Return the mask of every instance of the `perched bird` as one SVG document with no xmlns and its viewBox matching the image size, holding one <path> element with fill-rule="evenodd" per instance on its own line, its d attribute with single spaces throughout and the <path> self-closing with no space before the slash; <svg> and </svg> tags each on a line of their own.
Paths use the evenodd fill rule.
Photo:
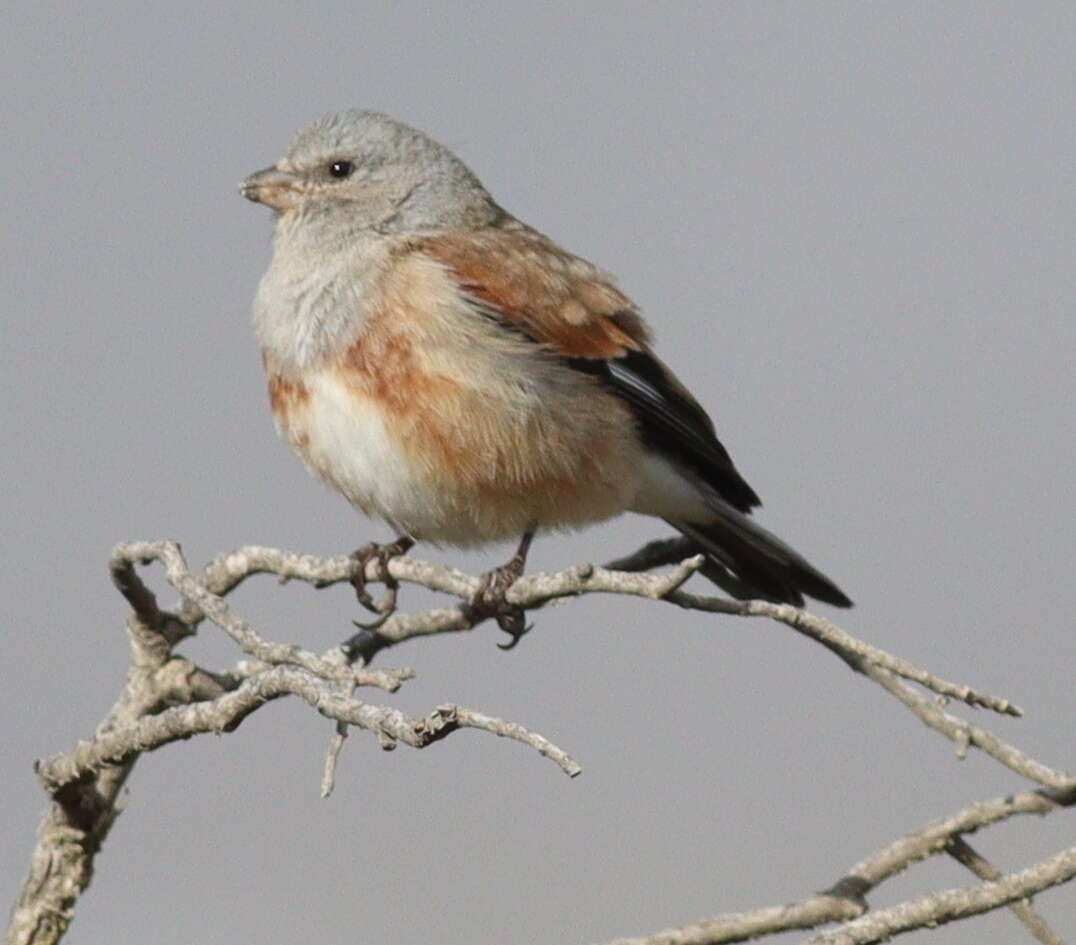
<svg viewBox="0 0 1076 945">
<path fill-rule="evenodd" d="M 514 559 L 488 577 L 479 596 L 494 600 L 521 573 L 534 531 L 580 527 L 631 511 L 664 519 L 703 549 L 720 583 L 738 594 L 803 605 L 804 594 L 844 608 L 850 598 L 799 554 L 747 516 L 760 500 L 734 466 L 705 411 L 651 349 L 649 330 L 638 309 L 605 271 L 561 248 L 502 209 L 455 154 L 422 133 L 378 112 L 352 109 L 323 117 L 302 129 L 278 164 L 250 175 L 241 186 L 242 195 L 276 210 L 273 259 L 257 290 L 253 314 L 277 427 L 312 472 L 368 515 L 387 521 L 400 539 L 359 550 L 358 596 L 374 610 L 360 577 L 371 555 L 385 562 L 418 540 L 468 546 L 524 536 Z"/>
</svg>

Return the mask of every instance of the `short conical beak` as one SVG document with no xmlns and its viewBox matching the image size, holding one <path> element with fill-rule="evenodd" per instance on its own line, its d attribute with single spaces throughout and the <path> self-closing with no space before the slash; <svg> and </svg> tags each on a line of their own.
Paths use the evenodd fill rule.
<svg viewBox="0 0 1076 945">
<path fill-rule="evenodd" d="M 278 211 L 283 211 L 294 205 L 299 197 L 299 177 L 274 167 L 268 167 L 249 175 L 242 183 L 239 188 L 241 195 L 252 201 L 262 203 Z"/>
</svg>

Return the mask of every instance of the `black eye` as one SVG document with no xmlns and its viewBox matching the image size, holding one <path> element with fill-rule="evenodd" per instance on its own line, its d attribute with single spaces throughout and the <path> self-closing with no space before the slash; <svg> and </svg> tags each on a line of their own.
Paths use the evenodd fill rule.
<svg viewBox="0 0 1076 945">
<path fill-rule="evenodd" d="M 338 179 L 343 179 L 349 177 L 352 173 L 354 169 L 354 164 L 349 161 L 335 161 L 328 165 L 329 172 L 332 177 Z"/>
</svg>

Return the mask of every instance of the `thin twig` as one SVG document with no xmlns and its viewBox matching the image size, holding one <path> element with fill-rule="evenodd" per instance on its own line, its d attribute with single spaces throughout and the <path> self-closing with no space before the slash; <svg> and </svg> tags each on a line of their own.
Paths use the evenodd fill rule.
<svg viewBox="0 0 1076 945">
<path fill-rule="evenodd" d="M 954 742 L 962 754 L 968 746 L 975 746 L 1014 772 L 1049 787 L 1065 790 L 1073 783 L 1073 776 L 1039 762 L 980 726 L 976 726 L 946 712 L 935 703 L 909 687 L 885 668 L 866 663 L 862 671 L 898 699 L 929 727 L 941 733 Z"/>
<path fill-rule="evenodd" d="M 348 735 L 349 729 L 345 722 L 337 722 L 334 733 L 331 737 L 326 757 L 321 785 L 321 798 L 327 798 L 331 795 L 335 785 L 335 775 L 338 759 Z"/>
<path fill-rule="evenodd" d="M 153 715 L 148 715 L 79 743 L 72 751 L 39 761 L 34 769 L 50 794 L 93 774 L 103 766 L 121 764 L 138 755 L 197 734 L 233 731 L 261 705 L 286 695 L 297 695 L 327 718 L 370 731 L 379 737 L 386 748 L 401 742 L 415 748 L 424 748 L 460 728 L 477 728 L 506 736 L 528 745 L 552 760 L 570 776 L 580 773 L 577 765 L 565 752 L 524 727 L 451 706 L 441 706 L 423 718 L 414 720 L 395 709 L 364 703 L 333 689 L 302 667 L 280 665 L 243 681 L 236 689 L 209 701 L 171 707 Z"/>
<path fill-rule="evenodd" d="M 931 927 L 984 913 L 1076 878 L 1076 847 L 1071 847 L 1031 867 L 978 886 L 962 887 L 928 895 L 882 910 L 871 912 L 840 927 L 805 940 L 801 945 L 863 945 L 887 940 L 895 935 L 921 928 Z"/>
<path fill-rule="evenodd" d="M 1007 699 L 996 697 L 946 680 L 848 634 L 828 620 L 792 606 L 755 600 L 739 601 L 685 592 L 680 586 L 705 563 L 697 556 L 679 561 L 675 570 L 663 576 L 589 565 L 577 565 L 553 574 L 532 574 L 519 578 L 506 593 L 509 604 L 532 610 L 559 599 L 591 593 L 615 593 L 666 601 L 687 609 L 741 616 L 764 616 L 776 620 L 826 646 L 852 665 L 866 660 L 943 696 L 1008 715 L 1019 716 L 1023 711 Z M 353 563 L 349 555 L 323 559 L 257 546 L 246 546 L 215 557 L 203 571 L 204 588 L 217 595 L 228 592 L 252 574 L 273 573 L 286 580 L 302 580 L 321 588 L 350 579 Z M 417 614 L 396 614 L 377 630 L 383 648 L 424 635 L 471 630 L 475 624 L 462 606 Z M 389 572 L 396 581 L 415 584 L 469 601 L 479 586 L 479 579 L 450 568 L 407 556 L 398 556 L 389 561 Z M 189 602 L 177 612 L 185 620 L 196 621 L 202 618 L 196 602 Z M 372 560 L 367 566 L 366 581 L 373 582 L 382 578 L 380 561 Z M 618 562 L 634 567 L 647 560 L 646 548 Z M 145 548 L 132 544 L 128 554 Z"/>
<path fill-rule="evenodd" d="M 1076 804 L 1076 784 L 1075 780 L 1065 793 L 1045 788 L 973 803 L 946 817 L 938 819 L 867 856 L 824 891 L 790 904 L 766 907 L 746 912 L 720 914 L 682 927 L 668 929 L 652 935 L 617 940 L 607 945 L 722 945 L 794 930 L 808 929 L 835 922 L 847 922 L 867 913 L 867 895 L 886 880 L 916 863 L 948 850 L 954 839 L 1016 816 L 1032 814 L 1041 816 Z"/>
<path fill-rule="evenodd" d="M 828 620 L 789 605 L 754 600 L 739 601 L 687 592 L 681 586 L 704 564 L 697 556 L 680 562 L 669 574 L 655 574 L 621 571 L 590 565 L 577 565 L 553 574 L 531 574 L 518 579 L 506 592 L 508 604 L 534 610 L 554 601 L 589 593 L 617 593 L 668 602 L 687 609 L 743 616 L 762 616 L 773 619 L 824 645 L 857 671 L 879 683 L 928 724 L 962 744 L 975 745 L 1020 774 L 1048 786 L 1063 787 L 1071 777 L 1039 763 L 987 731 L 950 716 L 894 677 L 907 679 L 940 696 L 1017 717 L 1023 711 L 1012 702 L 942 678 L 848 634 Z M 295 663 L 329 678 L 343 670 L 335 661 L 327 673 L 323 659 L 293 646 L 269 648 L 253 629 L 233 617 L 220 596 L 254 573 L 273 573 L 286 580 L 300 579 L 322 588 L 351 578 L 354 562 L 350 555 L 324 559 L 251 545 L 214 558 L 197 579 L 188 571 L 177 546 L 161 542 L 118 546 L 113 562 L 161 559 L 171 581 L 186 598 L 176 614 L 193 625 L 208 615 L 247 651 L 271 662 Z M 462 604 L 416 614 L 396 613 L 374 632 L 364 631 L 343 645 L 347 655 L 368 661 L 376 652 L 404 641 L 425 636 L 471 630 L 481 619 L 472 607 Z M 395 581 L 413 583 L 469 601 L 479 586 L 479 579 L 440 565 L 400 555 L 388 561 L 388 572 Z M 368 582 L 384 578 L 380 560 L 368 562 L 366 573 Z M 647 548 L 622 562 L 633 567 L 655 557 Z"/>
<path fill-rule="evenodd" d="M 192 573 L 175 542 L 136 542 L 117 546 L 109 563 L 114 583 L 133 608 L 128 628 L 133 665 L 120 698 L 89 740 L 36 766 L 54 802 L 44 818 L 31 867 L 5 940 L 13 945 L 57 943 L 70 921 L 75 901 L 89 881 L 95 856 L 120 810 L 116 799 L 140 754 L 199 733 L 231 731 L 263 703 L 295 694 L 336 725 L 323 771 L 322 793 L 331 792 L 339 753 L 350 725 L 371 732 L 385 750 L 403 744 L 423 749 L 461 728 L 475 728 L 524 743 L 575 777 L 580 768 L 565 751 L 519 724 L 450 704 L 419 718 L 354 698 L 356 686 L 375 686 L 394 692 L 413 670 L 357 668 L 350 663 L 399 642 L 431 634 L 466 631 L 480 622 L 466 603 L 415 614 L 395 614 L 372 634 L 317 655 L 298 646 L 271 642 L 234 613 L 222 597 L 254 573 L 270 573 L 322 587 L 351 579 L 355 560 L 349 556 L 324 559 L 251 545 L 217 557 L 199 574 Z M 860 862 L 826 891 L 789 905 L 719 916 L 650 937 L 620 940 L 616 945 L 710 945 L 835 922 L 844 924 L 811 940 L 815 945 L 867 942 L 1009 904 L 1044 944 L 1057 945 L 1061 941 L 1023 899 L 1076 876 L 1076 847 L 1018 873 L 1002 876 L 965 843 L 963 836 L 1019 814 L 1042 814 L 1076 804 L 1076 778 L 1038 762 L 989 732 L 948 713 L 908 684 L 913 682 L 938 695 L 1014 716 L 1021 713 L 1011 702 L 949 682 L 847 634 L 828 621 L 788 605 L 700 596 L 683 590 L 682 584 L 708 566 L 700 556 L 670 559 L 672 551 L 694 553 L 674 541 L 647 546 L 611 568 L 580 564 L 554 574 L 533 574 L 516 581 L 505 594 L 511 605 L 530 610 L 586 593 L 626 594 L 705 612 L 771 618 L 822 644 L 898 699 L 920 719 L 956 743 L 960 752 L 972 746 L 1046 787 L 972 805 L 893 842 Z M 893 874 L 944 850 L 989 881 L 980 886 L 948 891 L 868 913 L 865 895 Z M 470 601 L 480 580 L 449 567 L 399 556 L 383 567 L 376 559 L 366 566 L 366 579 L 405 581 Z M 207 671 L 173 655 L 172 648 L 208 617 L 249 656 L 227 672 Z M 159 561 L 182 600 L 174 611 L 162 610 L 135 567 Z M 638 568 L 660 561 L 675 566 L 666 574 L 638 573 Z"/>
<path fill-rule="evenodd" d="M 946 847 L 947 852 L 958 862 L 966 867 L 982 880 L 995 881 L 1002 878 L 1002 873 L 959 836 L 951 838 Z M 1064 941 L 1056 934 L 1045 920 L 1033 909 L 1029 900 L 1020 899 L 1009 903 L 1008 907 L 1042 945 L 1065 945 Z"/>
</svg>

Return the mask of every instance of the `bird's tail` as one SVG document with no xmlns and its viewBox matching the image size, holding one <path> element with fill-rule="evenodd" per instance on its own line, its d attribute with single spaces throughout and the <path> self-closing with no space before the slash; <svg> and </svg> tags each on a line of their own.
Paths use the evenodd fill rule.
<svg viewBox="0 0 1076 945">
<path fill-rule="evenodd" d="M 805 595 L 839 607 L 852 607 L 852 602 L 835 583 L 815 568 L 802 556 L 774 535 L 743 514 L 721 502 L 717 507 L 710 506 L 715 517 L 704 524 L 670 520 L 673 526 L 697 543 L 720 569 L 703 569 L 706 573 L 728 592 L 739 598 L 759 597 L 803 607 Z"/>
</svg>

